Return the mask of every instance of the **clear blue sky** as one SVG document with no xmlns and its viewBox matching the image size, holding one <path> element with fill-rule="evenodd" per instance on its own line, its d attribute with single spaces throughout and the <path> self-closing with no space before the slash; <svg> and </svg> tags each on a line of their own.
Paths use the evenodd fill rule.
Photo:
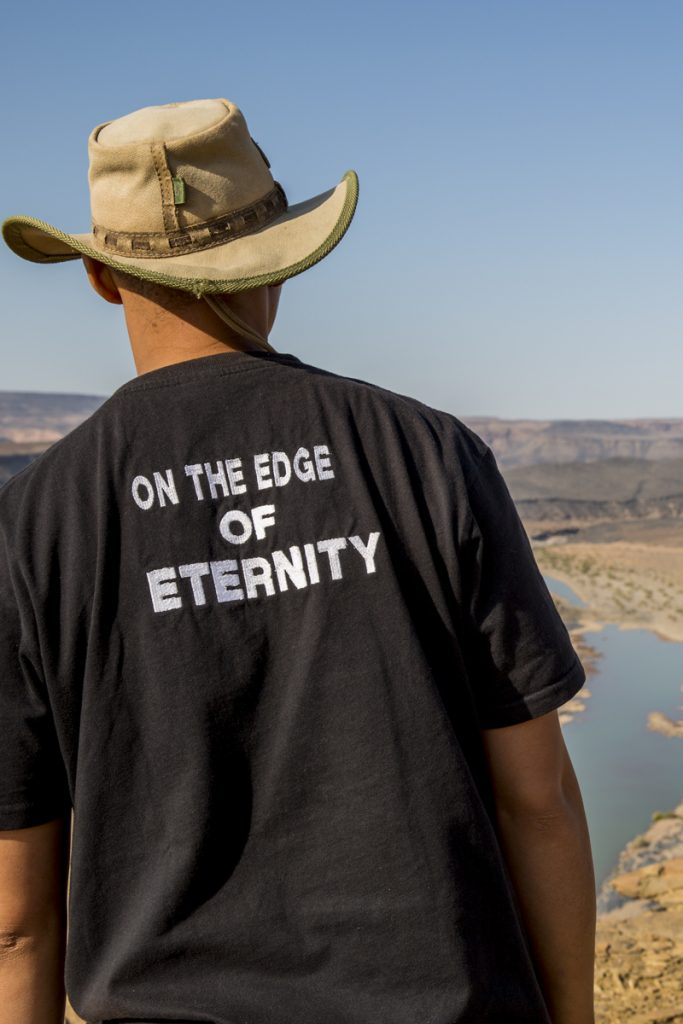
<svg viewBox="0 0 683 1024">
<path fill-rule="evenodd" d="M 1 215 L 30 213 L 69 231 L 89 230 L 86 137 L 94 125 L 148 104 L 223 95 L 240 105 L 293 203 L 333 186 L 349 166 L 359 171 L 361 191 L 357 215 L 345 240 L 323 263 L 285 285 L 274 347 L 331 370 L 375 382 L 460 415 L 546 418 L 683 416 L 683 132 L 683 4 L 676 0 L 499 0 L 301 2 L 146 2 L 13 3 L 3 13 Z M 27 264 L 1 246 L 0 389 L 109 393 L 135 373 L 119 311 L 89 293 L 80 262 L 44 267 Z"/>
</svg>

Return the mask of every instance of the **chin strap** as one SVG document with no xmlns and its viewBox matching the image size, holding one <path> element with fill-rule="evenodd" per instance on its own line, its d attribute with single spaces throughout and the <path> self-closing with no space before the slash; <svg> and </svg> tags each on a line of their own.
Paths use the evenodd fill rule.
<svg viewBox="0 0 683 1024">
<path fill-rule="evenodd" d="M 258 345 L 262 349 L 271 352 L 276 352 L 267 339 L 244 321 L 224 303 L 213 295 L 204 294 L 203 299 L 210 307 L 232 330 Z"/>
</svg>

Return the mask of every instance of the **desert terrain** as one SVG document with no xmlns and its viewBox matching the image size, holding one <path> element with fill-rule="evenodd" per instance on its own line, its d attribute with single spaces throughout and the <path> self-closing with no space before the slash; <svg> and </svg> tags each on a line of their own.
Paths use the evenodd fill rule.
<svg viewBox="0 0 683 1024">
<path fill-rule="evenodd" d="M 567 583 L 585 603 L 594 622 L 618 624 L 622 628 L 648 629 L 669 640 L 683 642 L 683 536 L 679 545 L 628 541 L 617 541 L 609 543 L 566 543 L 534 545 L 536 560 L 543 573 Z"/>
<path fill-rule="evenodd" d="M 635 838 L 622 853 L 615 873 L 600 895 L 596 957 L 596 1019 L 601 1024 L 679 1024 L 683 1021 L 683 802 L 678 807 L 666 813 L 654 812 L 651 826 L 644 834 Z"/>
</svg>

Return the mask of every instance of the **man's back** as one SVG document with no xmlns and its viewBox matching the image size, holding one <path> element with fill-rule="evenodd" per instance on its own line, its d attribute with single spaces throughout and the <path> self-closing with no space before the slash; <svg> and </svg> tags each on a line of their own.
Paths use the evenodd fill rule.
<svg viewBox="0 0 683 1024">
<path fill-rule="evenodd" d="M 456 418 L 411 399 L 307 365 L 287 354 L 232 352 L 162 367 L 125 384 L 93 417 L 7 485 L 0 496 L 0 525 L 7 536 L 9 583 L 20 610 L 24 672 L 33 673 L 32 714 L 36 750 L 2 768 L 17 797 L 1 809 L 3 828 L 25 828 L 75 807 L 67 986 L 73 1007 L 87 1020 L 193 1020 L 224 1024 L 344 1024 L 485 1021 L 536 1022 L 547 1020 L 496 838 L 479 729 L 514 724 L 554 709 L 578 690 L 585 676 L 531 556 L 530 548 L 488 447 Z M 6 623 L 6 642 L 20 626 Z"/>
</svg>

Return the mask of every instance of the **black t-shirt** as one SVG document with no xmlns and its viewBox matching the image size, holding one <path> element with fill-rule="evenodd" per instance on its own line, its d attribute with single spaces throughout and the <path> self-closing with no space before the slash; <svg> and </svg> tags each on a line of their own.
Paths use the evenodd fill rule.
<svg viewBox="0 0 683 1024">
<path fill-rule="evenodd" d="M 224 353 L 150 371 L 120 387 L 96 412 L 0 490 L 0 829 L 29 827 L 74 811 L 66 980 L 73 1008 L 88 1021 L 188 1021 L 215 1024 L 428 1024 L 548 1021 L 494 830 L 479 728 L 511 725 L 556 709 L 578 690 L 586 677 L 534 560 L 526 535 L 490 449 L 456 417 L 404 396 L 311 366 L 287 353 Z"/>
</svg>

